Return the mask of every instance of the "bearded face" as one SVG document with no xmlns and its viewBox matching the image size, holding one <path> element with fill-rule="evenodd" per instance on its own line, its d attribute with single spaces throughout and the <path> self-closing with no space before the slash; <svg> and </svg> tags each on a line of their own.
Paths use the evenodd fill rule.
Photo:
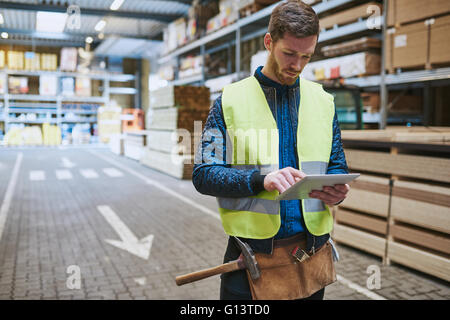
<svg viewBox="0 0 450 320">
<path fill-rule="evenodd" d="M 266 34 L 264 41 L 266 47 L 269 51 L 269 55 L 267 63 L 263 69 L 263 73 L 273 80 L 284 85 L 293 85 L 300 74 L 313 55 L 317 41 L 317 36 L 313 36 L 302 38 L 298 38 L 286 33 L 283 38 L 273 42 L 269 34 Z"/>
</svg>

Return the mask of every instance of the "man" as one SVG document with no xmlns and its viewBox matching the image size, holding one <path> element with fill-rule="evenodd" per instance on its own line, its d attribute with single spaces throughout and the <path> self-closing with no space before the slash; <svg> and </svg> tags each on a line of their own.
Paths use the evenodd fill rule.
<svg viewBox="0 0 450 320">
<path fill-rule="evenodd" d="M 308 174 L 331 174 L 348 173 L 332 96 L 328 94 L 317 84 L 298 78 L 301 72 L 315 51 L 319 32 L 319 19 L 311 7 L 299 1 L 289 1 L 279 5 L 273 10 L 264 43 L 269 54 L 266 66 L 256 69 L 254 76 L 225 87 L 223 93 L 215 102 L 210 111 L 203 134 L 201 145 L 197 153 L 193 174 L 193 183 L 199 192 L 217 197 L 223 226 L 228 235 L 237 237 L 249 244 L 255 253 L 272 254 L 274 242 L 300 235 L 306 237 L 306 250 L 313 253 L 328 241 L 333 221 L 328 207 L 343 202 L 349 189 L 349 185 L 340 185 L 313 191 L 308 200 L 275 201 L 275 197 Z M 253 299 L 245 271 L 235 271 L 221 276 L 221 299 Z M 234 238 L 230 237 L 224 259 L 226 263 L 239 257 L 240 250 Z M 311 295 L 308 299 L 323 299 L 324 288 Z M 245 143 L 247 138 L 254 142 Z M 237 146 L 240 140 L 244 145 Z"/>
</svg>

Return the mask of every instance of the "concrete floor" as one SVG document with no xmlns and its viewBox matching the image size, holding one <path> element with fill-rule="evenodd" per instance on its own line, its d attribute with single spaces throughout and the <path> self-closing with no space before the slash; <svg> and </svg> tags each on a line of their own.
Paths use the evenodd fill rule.
<svg viewBox="0 0 450 320">
<path fill-rule="evenodd" d="M 135 161 L 115 155 L 105 148 L 81 147 L 64 148 L 0 148 L 0 299 L 219 299 L 219 276 L 177 287 L 174 280 L 177 275 L 221 264 L 227 240 L 220 223 L 215 199 L 198 193 L 190 181 L 181 181 L 145 167 Z M 450 285 L 446 282 L 398 265 L 383 266 L 379 258 L 346 246 L 337 244 L 341 259 L 336 265 L 338 281 L 326 288 L 325 299 L 367 300 L 372 299 L 450 299 Z M 380 288 L 370 290 L 367 285 L 368 269 L 378 267 L 380 271 Z"/>
</svg>

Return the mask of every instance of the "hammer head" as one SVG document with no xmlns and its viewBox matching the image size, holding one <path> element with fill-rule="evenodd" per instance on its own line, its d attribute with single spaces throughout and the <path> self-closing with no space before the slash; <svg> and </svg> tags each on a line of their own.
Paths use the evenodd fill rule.
<svg viewBox="0 0 450 320">
<path fill-rule="evenodd" d="M 234 237 L 239 245 L 241 249 L 245 266 L 248 271 L 249 271 L 250 275 L 253 280 L 257 280 L 260 276 L 260 270 L 254 254 L 252 249 L 251 248 L 248 244 L 243 242 L 239 239 L 236 237 Z"/>
</svg>

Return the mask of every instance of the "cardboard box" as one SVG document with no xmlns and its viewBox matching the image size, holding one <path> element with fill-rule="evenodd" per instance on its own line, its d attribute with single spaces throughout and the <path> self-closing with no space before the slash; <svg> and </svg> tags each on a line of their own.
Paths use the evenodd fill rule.
<svg viewBox="0 0 450 320">
<path fill-rule="evenodd" d="M 420 0 L 390 0 L 388 9 L 387 14 L 387 18 L 388 26 L 392 26 L 406 23 L 428 18 L 439 15 L 450 13 L 450 1 L 446 0 L 430 0 L 426 1 Z"/>
<path fill-rule="evenodd" d="M 83 96 L 88 97 L 86 96 L 91 96 L 91 82 L 90 78 L 81 77 L 77 77 L 76 80 L 75 87 L 76 95 L 79 96 Z"/>
<path fill-rule="evenodd" d="M 428 39 L 428 27 L 423 21 L 399 27 L 389 29 L 387 33 L 386 46 L 386 69 L 391 70 L 394 68 L 425 67 L 427 63 Z"/>
<path fill-rule="evenodd" d="M 434 23 L 430 27 L 430 63 L 433 64 L 437 64 L 446 63 L 450 62 L 450 44 L 449 40 L 450 30 L 450 15 L 448 15 L 440 18 L 436 18 Z M 450 4 L 450 1 L 447 2 Z"/>
<path fill-rule="evenodd" d="M 40 70 L 40 55 L 39 53 L 31 52 L 25 52 L 24 56 L 25 62 L 25 70 L 29 71 L 33 71 Z"/>
<path fill-rule="evenodd" d="M 57 56 L 56 54 L 52 54 L 42 53 L 41 56 L 41 70 L 52 71 L 56 71 L 57 69 Z"/>
<path fill-rule="evenodd" d="M 76 71 L 77 65 L 77 59 L 78 53 L 77 48 L 62 48 L 61 50 L 60 65 L 60 70 L 63 71 L 69 71 L 73 72 Z"/>
<path fill-rule="evenodd" d="M 4 68 L 5 66 L 5 52 L 4 50 L 0 50 L 0 68 Z"/>
<path fill-rule="evenodd" d="M 29 90 L 28 83 L 28 78 L 26 77 L 14 77 L 10 76 L 8 80 L 9 80 L 9 93 L 14 94 L 27 94 Z"/>
<path fill-rule="evenodd" d="M 42 95 L 49 96 L 53 96 L 57 94 L 58 84 L 58 78 L 57 76 L 49 75 L 41 75 L 40 77 L 39 94 Z"/>
<path fill-rule="evenodd" d="M 362 52 L 353 54 L 329 59 L 312 62 L 307 64 L 302 73 L 303 77 L 309 80 L 318 81 L 326 79 L 341 78 L 346 78 L 364 75 L 368 75 L 379 74 L 381 69 L 381 59 L 380 55 L 367 52 Z"/>
<path fill-rule="evenodd" d="M 349 23 L 354 22 L 361 18 L 367 18 L 373 15 L 373 11 L 369 10 L 368 11 L 369 7 L 374 6 L 378 7 L 381 13 L 382 9 L 382 5 L 378 3 L 374 2 L 370 2 L 365 4 L 354 7 L 346 10 L 340 11 L 334 14 L 325 17 L 320 20 L 320 29 L 328 29 L 336 25 L 344 25 Z"/>
<path fill-rule="evenodd" d="M 23 52 L 13 51 L 8 51 L 7 55 L 8 57 L 8 68 L 12 70 L 23 70 L 24 68 L 24 54 Z"/>
</svg>

